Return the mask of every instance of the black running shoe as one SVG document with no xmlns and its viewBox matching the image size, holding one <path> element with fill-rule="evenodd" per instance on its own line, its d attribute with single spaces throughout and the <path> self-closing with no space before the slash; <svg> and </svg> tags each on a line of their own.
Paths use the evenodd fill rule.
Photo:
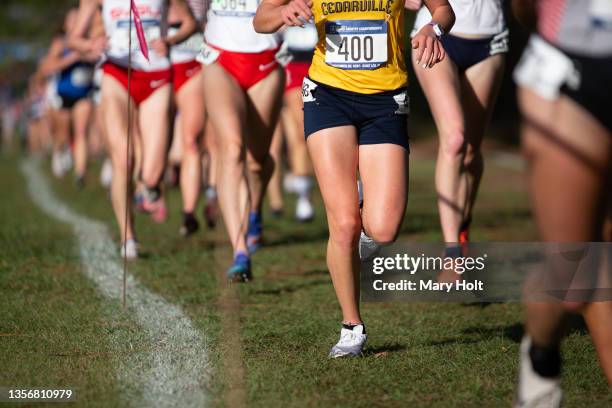
<svg viewBox="0 0 612 408">
<path fill-rule="evenodd" d="M 183 216 L 183 223 L 179 231 L 181 236 L 186 237 L 191 235 L 198 231 L 199 227 L 199 223 L 193 214 L 188 214 L 184 213 Z"/>
</svg>

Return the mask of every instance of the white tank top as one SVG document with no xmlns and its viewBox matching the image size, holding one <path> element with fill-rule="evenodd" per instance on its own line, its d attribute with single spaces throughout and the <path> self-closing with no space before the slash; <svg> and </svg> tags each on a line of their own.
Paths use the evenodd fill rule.
<svg viewBox="0 0 612 408">
<path fill-rule="evenodd" d="M 452 34 L 459 34 L 493 36 L 500 33 L 505 30 L 506 25 L 503 12 L 502 0 L 449 0 L 456 17 L 455 23 L 450 32 Z M 418 12 L 412 35 L 413 36 L 424 26 L 430 22 L 432 17 L 427 7 L 423 6 Z"/>
<path fill-rule="evenodd" d="M 198 24 L 198 31 L 182 43 L 176 45 L 171 48 L 170 59 L 173 64 L 189 62 L 194 61 L 201 51 L 204 41 L 204 37 L 201 31 L 201 24 L 205 15 L 205 0 L 188 0 L 188 4 Z M 177 27 L 170 27 L 168 31 L 168 36 L 173 36 L 178 32 L 179 28 Z"/>
<path fill-rule="evenodd" d="M 245 53 L 256 53 L 279 48 L 280 38 L 279 34 L 261 34 L 254 31 L 253 24 L 253 18 L 260 2 L 259 0 L 212 0 L 208 14 L 207 22 L 205 32 L 205 38 L 207 43 L 218 48 L 229 51 Z"/>
<path fill-rule="evenodd" d="M 141 71 L 157 71 L 169 69 L 170 64 L 168 58 L 155 53 L 151 46 L 151 41 L 161 37 L 162 17 L 165 13 L 166 0 L 134 0 L 140 15 L 146 40 L 149 46 L 149 62 L 142 54 L 136 32 L 136 28 L 133 23 L 131 32 L 132 42 L 131 64 L 134 69 Z M 103 17 L 106 33 L 110 39 L 106 55 L 107 60 L 123 67 L 127 67 L 129 54 L 130 0 L 103 0 Z"/>
</svg>

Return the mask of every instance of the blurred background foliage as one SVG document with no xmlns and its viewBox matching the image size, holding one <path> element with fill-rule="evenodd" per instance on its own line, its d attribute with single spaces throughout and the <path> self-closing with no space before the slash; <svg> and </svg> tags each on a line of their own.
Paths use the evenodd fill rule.
<svg viewBox="0 0 612 408">
<path fill-rule="evenodd" d="M 44 54 L 53 36 L 59 29 L 67 9 L 78 6 L 78 0 L 0 0 L 0 89 L 9 87 L 13 95 L 19 95 L 24 90 L 28 77 L 34 72 L 37 62 Z M 506 62 L 506 72 L 494 115 L 492 126 L 492 132 L 495 140 L 504 142 L 517 143 L 518 117 L 514 87 L 511 74 L 521 54 L 527 35 L 516 23 L 507 9 L 507 18 L 511 34 L 511 49 Z M 418 85 L 409 58 L 409 37 L 415 14 L 407 11 L 406 16 L 406 46 L 410 83 L 411 109 L 412 120 L 411 137 L 418 138 L 424 135 L 431 135 L 433 131 L 431 118 L 428 105 Z"/>
<path fill-rule="evenodd" d="M 44 53 L 53 35 L 60 27 L 66 11 L 71 7 L 78 5 L 78 0 L 0 0 L 0 85 L 10 83 L 17 85 L 21 84 L 34 69 L 36 62 Z"/>
</svg>

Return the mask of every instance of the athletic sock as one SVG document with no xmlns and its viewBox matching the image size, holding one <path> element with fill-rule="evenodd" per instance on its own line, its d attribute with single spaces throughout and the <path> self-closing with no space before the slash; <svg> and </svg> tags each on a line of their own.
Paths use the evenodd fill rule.
<svg viewBox="0 0 612 408">
<path fill-rule="evenodd" d="M 148 200 L 148 201 L 153 202 L 157 201 L 161 196 L 161 190 L 159 186 L 150 187 L 145 185 L 144 187 L 144 191 Z"/>
<path fill-rule="evenodd" d="M 561 371 L 561 357 L 559 347 L 559 345 L 555 345 L 546 347 L 538 346 L 532 343 L 529 351 L 529 355 L 534 371 L 544 378 L 554 378 L 559 376 Z"/>
<path fill-rule="evenodd" d="M 206 189 L 205 194 L 206 200 L 215 199 L 217 198 L 217 192 L 215 187 L 210 186 Z"/>
<path fill-rule="evenodd" d="M 261 213 L 257 212 L 250 212 L 249 217 L 249 221 L 247 235 L 260 235 L 262 232 L 262 217 Z"/>
<path fill-rule="evenodd" d="M 471 225 L 472 220 L 471 216 L 462 222 L 462 223 L 460 227 L 460 232 L 464 232 L 468 231 Z"/>
<path fill-rule="evenodd" d="M 445 247 L 444 252 L 444 257 L 447 258 L 458 258 L 463 256 L 462 251 L 462 247 L 459 245 L 450 245 Z"/>
<path fill-rule="evenodd" d="M 248 267 L 250 263 L 250 259 L 248 255 L 244 252 L 240 251 L 235 254 L 234 259 L 234 264 L 237 265 L 243 265 Z"/>
<path fill-rule="evenodd" d="M 365 325 L 364 323 L 356 324 L 352 324 L 342 323 L 342 327 L 345 329 L 352 331 L 355 327 L 362 326 L 363 328 L 363 333 L 361 334 L 366 334 L 366 330 Z"/>
<path fill-rule="evenodd" d="M 293 185 L 294 183 L 295 193 L 301 198 L 309 198 L 311 189 L 312 183 L 311 177 L 307 176 L 294 176 Z"/>
</svg>

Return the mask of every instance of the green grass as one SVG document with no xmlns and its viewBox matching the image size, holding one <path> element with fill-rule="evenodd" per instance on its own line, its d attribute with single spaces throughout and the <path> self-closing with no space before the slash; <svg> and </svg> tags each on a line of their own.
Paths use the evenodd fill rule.
<svg viewBox="0 0 612 408">
<path fill-rule="evenodd" d="M 145 216 L 137 216 L 137 228 L 146 256 L 129 267 L 132 273 L 150 290 L 183 307 L 195 326 L 209 336 L 215 373 L 210 389 L 213 405 L 227 405 L 224 395 L 236 385 L 223 364 L 225 353 L 220 334 L 226 318 L 235 318 L 239 323 L 237 331 L 228 335 L 239 337 L 247 404 L 254 407 L 285 406 L 347 406 L 434 407 L 509 406 L 514 392 L 522 317 L 520 304 L 494 304 L 483 308 L 458 304 L 412 303 L 363 304 L 370 339 L 364 359 L 330 361 L 325 357 L 331 345 L 337 340 L 340 315 L 324 260 L 327 232 L 320 197 L 316 196 L 318 219 L 311 224 L 295 224 L 289 214 L 279 221 L 265 216 L 268 246 L 254 256 L 254 283 L 236 288 L 241 308 L 229 317 L 220 304 L 220 277 L 229 261 L 229 250 L 223 230 L 205 231 L 187 240 L 178 237 L 180 198 L 176 190 L 169 193 L 170 219 L 164 226 L 151 223 Z M 114 379 L 113 360 L 108 342 L 109 330 L 126 330 L 127 337 L 140 332 L 117 307 L 100 298 L 80 272 L 71 230 L 46 218 L 30 204 L 15 160 L 2 160 L 0 179 L 9 193 L 0 203 L 2 247 L 0 251 L 0 305 L 3 314 L 0 333 L 15 334 L 0 337 L 0 385 L 74 384 L 80 391 L 80 400 L 85 406 L 98 402 L 116 406 L 120 401 L 120 388 Z M 489 164 L 475 216 L 473 240 L 489 241 L 536 239 L 522 175 Z M 603 407 L 612 405 L 612 399 L 587 334 L 577 329 L 564 344 L 565 367 L 564 386 L 567 407 Z M 433 185 L 433 161 L 416 155 L 411 166 L 411 193 L 401 240 L 438 241 L 440 237 Z M 78 212 L 103 221 L 116 230 L 107 194 L 93 181 L 80 193 L 67 180 L 51 182 L 56 193 Z M 288 198 L 287 213 L 294 202 Z"/>
</svg>

